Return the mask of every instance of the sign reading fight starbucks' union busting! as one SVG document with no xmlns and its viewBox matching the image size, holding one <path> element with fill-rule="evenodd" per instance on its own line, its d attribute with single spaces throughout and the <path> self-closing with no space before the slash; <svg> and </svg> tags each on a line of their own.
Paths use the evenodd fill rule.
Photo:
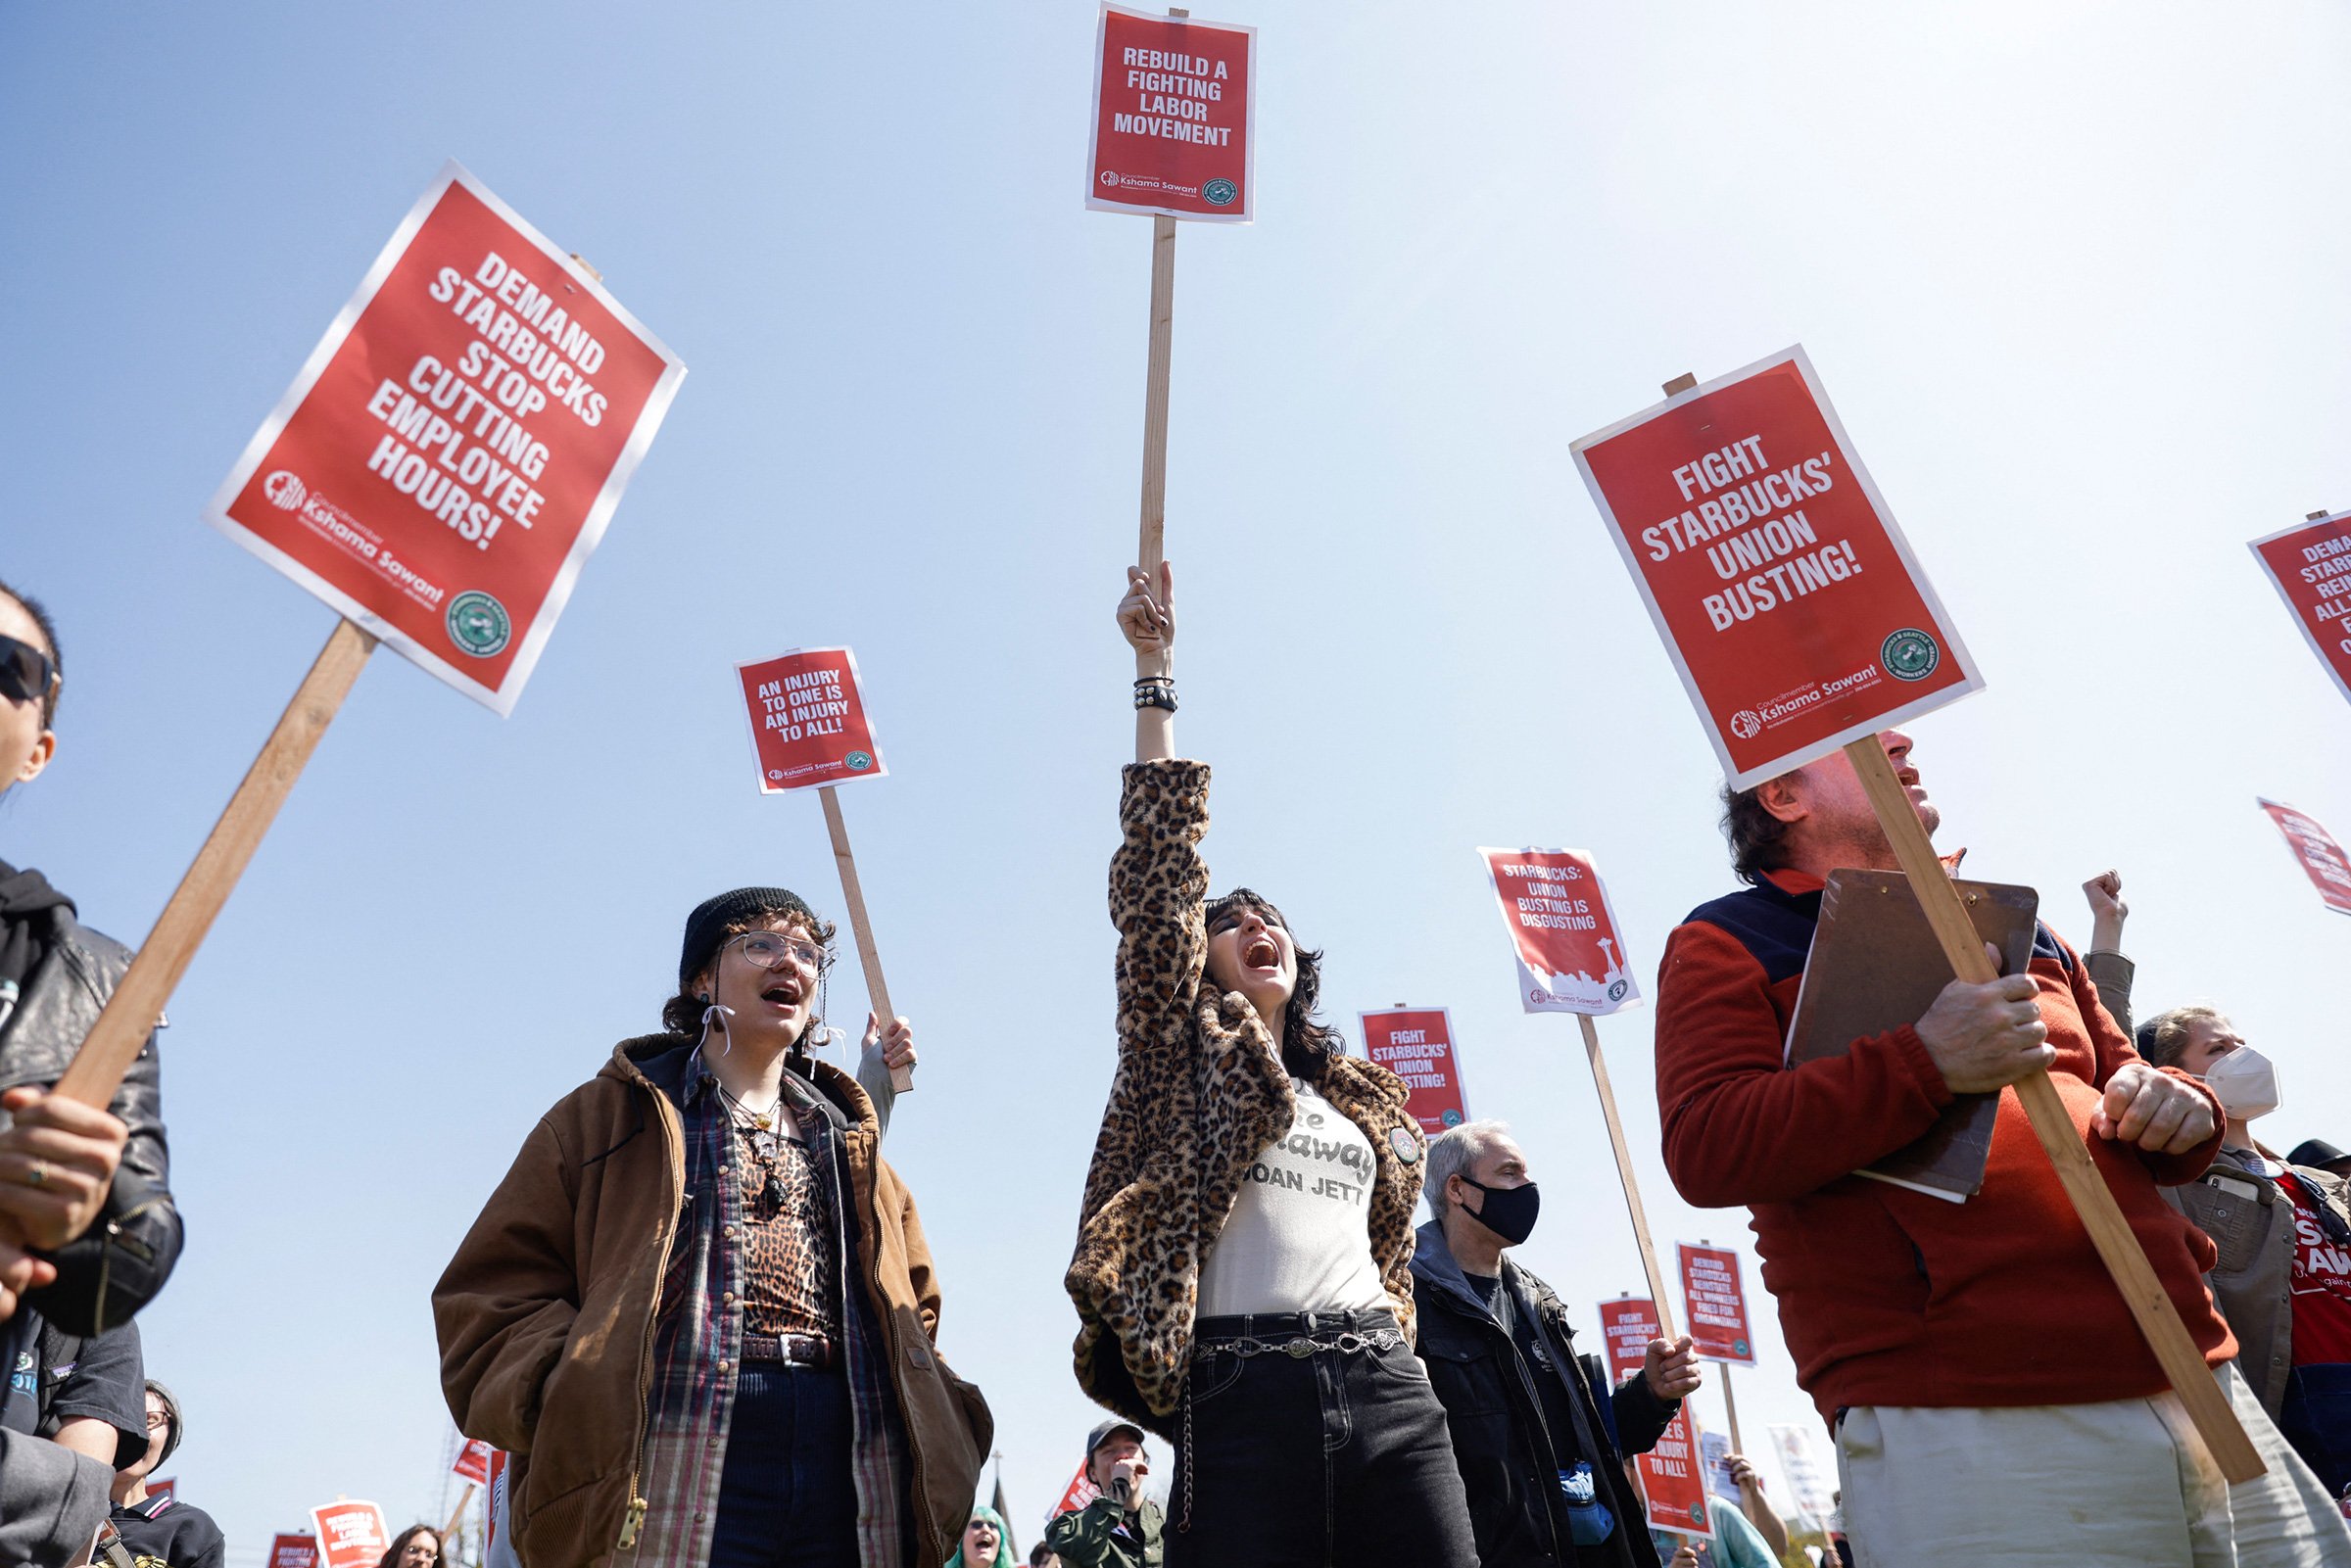
<svg viewBox="0 0 2351 1568">
<path fill-rule="evenodd" d="M 1575 460 L 1665 642 L 1734 788 L 1747 788 L 1979 689 L 1982 678 L 1834 411 L 1800 346 L 1708 383 L 1674 392 L 1664 402 L 1573 444 Z"/>
</svg>

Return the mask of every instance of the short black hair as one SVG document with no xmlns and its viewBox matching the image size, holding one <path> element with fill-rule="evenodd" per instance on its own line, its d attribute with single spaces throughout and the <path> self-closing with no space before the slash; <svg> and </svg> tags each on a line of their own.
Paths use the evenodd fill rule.
<svg viewBox="0 0 2351 1568">
<path fill-rule="evenodd" d="M 0 579 L 0 594 L 18 604 L 33 620 L 40 632 L 57 678 L 42 698 L 42 719 L 44 729 L 54 729 L 55 716 L 62 689 L 63 662 L 54 617 L 41 601 Z"/>
</svg>

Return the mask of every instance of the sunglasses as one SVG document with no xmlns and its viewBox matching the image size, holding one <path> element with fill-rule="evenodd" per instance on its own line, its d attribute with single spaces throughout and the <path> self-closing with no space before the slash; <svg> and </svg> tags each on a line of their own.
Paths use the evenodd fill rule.
<svg viewBox="0 0 2351 1568">
<path fill-rule="evenodd" d="M 54 661 L 45 651 L 15 638 L 0 634 L 0 697 L 14 703 L 44 701 L 54 694 L 59 683 L 59 676 Z"/>
</svg>

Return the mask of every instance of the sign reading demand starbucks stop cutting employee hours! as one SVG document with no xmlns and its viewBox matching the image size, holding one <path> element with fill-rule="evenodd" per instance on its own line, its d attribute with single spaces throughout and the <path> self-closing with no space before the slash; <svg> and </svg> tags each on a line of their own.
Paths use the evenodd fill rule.
<svg viewBox="0 0 2351 1568">
<path fill-rule="evenodd" d="M 212 500 L 208 520 L 434 675 L 503 714 L 510 711 L 571 590 L 676 393 L 685 366 L 595 279 L 453 161 L 415 204 Z"/>
<path fill-rule="evenodd" d="M 1798 346 L 1707 384 L 1673 393 L 1665 402 L 1573 444 L 1579 467 L 1679 671 L 1733 787 L 1746 788 L 1981 688 L 1982 679 Z"/>
</svg>

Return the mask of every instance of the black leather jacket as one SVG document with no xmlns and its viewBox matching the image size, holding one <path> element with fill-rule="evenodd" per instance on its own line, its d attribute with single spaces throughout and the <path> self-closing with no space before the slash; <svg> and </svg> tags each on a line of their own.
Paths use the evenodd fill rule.
<svg viewBox="0 0 2351 1568">
<path fill-rule="evenodd" d="M 1503 1264 L 1506 1283 L 1539 1313 L 1553 1342 L 1575 1360 L 1581 1375 L 1562 1381 L 1601 1452 L 1589 1456 L 1600 1500 L 1614 1514 L 1618 1526 L 1607 1541 L 1581 1554 L 1570 1542 L 1558 1480 L 1558 1451 L 1533 1379 L 1558 1373 L 1528 1366 L 1509 1335 L 1470 1288 L 1435 1220 L 1419 1226 L 1412 1265 L 1419 1322 L 1416 1348 L 1446 1413 L 1483 1568 L 1557 1568 L 1596 1559 L 1628 1568 L 1658 1568 L 1640 1498 L 1622 1472 L 1622 1455 L 1652 1449 L 1681 1403 L 1657 1399 L 1638 1372 L 1609 1395 L 1606 1415 L 1596 1392 L 1607 1388 L 1597 1358 L 1577 1355 L 1564 1307 L 1549 1286 L 1507 1258 Z"/>
<path fill-rule="evenodd" d="M 168 1157 L 161 1101 L 158 1042 L 152 1033 L 108 1109 L 128 1127 L 128 1141 L 107 1207 L 85 1236 L 51 1257 L 60 1269 L 57 1282 L 24 1299 L 69 1334 L 94 1335 L 126 1320 L 159 1292 L 177 1259 L 183 1238 L 182 1222 L 168 1192 Z M 17 1006 L 0 1028 L 0 1088 L 55 1083 L 77 1051 L 131 961 L 129 948 L 80 925 L 62 905 L 39 916 L 52 922 L 45 955 L 26 982 Z"/>
</svg>

